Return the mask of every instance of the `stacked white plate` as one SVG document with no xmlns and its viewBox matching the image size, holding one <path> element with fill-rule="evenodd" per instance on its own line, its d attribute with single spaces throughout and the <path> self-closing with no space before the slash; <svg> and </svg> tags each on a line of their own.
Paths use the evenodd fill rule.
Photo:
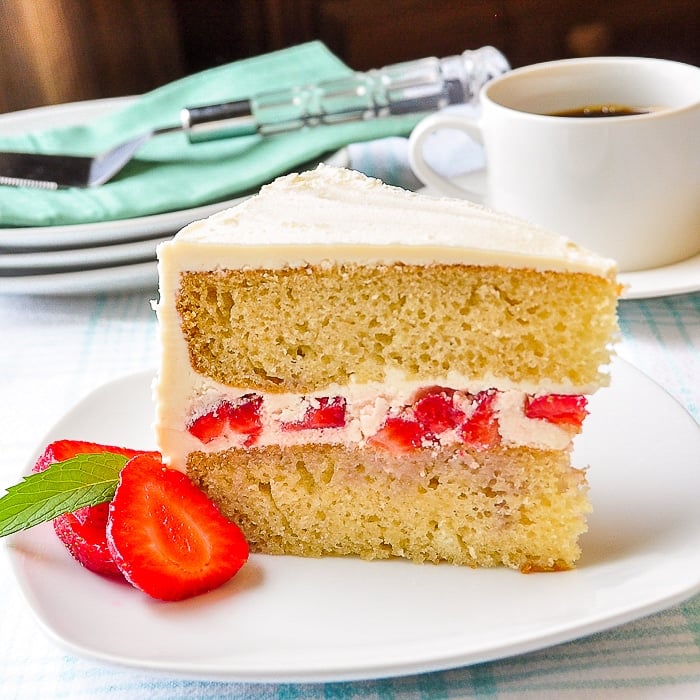
<svg viewBox="0 0 700 700">
<path fill-rule="evenodd" d="M 244 197 L 185 210 L 118 221 L 83 224 L 79 225 L 14 228 L 0 228 L 0 294 L 70 295 L 139 290 L 155 292 L 157 285 L 156 246 L 171 237 L 186 224 L 243 201 Z M 32 109 L 0 116 L 0 133 L 7 135 L 48 128 L 88 122 L 110 111 L 124 106 L 135 98 L 128 97 L 90 101 Z M 340 151 L 325 161 L 339 165 L 347 164 L 345 151 Z"/>
<path fill-rule="evenodd" d="M 144 290 L 155 291 L 157 287 L 156 248 L 160 242 L 166 240 L 187 223 L 207 216 L 240 200 L 233 200 L 193 209 L 120 221 L 70 226 L 0 229 L 0 294 L 86 294 L 107 291 Z"/>
<path fill-rule="evenodd" d="M 119 221 L 77 225 L 22 228 L 0 228 L 0 294 L 75 294 L 142 289 L 155 291 L 157 284 L 156 258 L 155 251 L 158 243 L 170 237 L 183 225 L 230 205 L 226 202 L 199 208 Z M 87 122 L 128 103 L 134 98 L 126 97 L 76 103 L 32 109 L 0 116 L 0 134 L 10 134 Z"/>
</svg>

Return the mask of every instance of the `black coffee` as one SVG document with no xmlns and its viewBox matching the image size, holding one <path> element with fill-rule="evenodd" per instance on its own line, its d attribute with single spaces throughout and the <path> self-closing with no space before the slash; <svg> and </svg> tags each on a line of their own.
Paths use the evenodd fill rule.
<svg viewBox="0 0 700 700">
<path fill-rule="evenodd" d="M 569 117 L 602 118 L 647 114 L 653 110 L 646 108 L 631 107 L 626 105 L 610 104 L 600 104 L 598 105 L 588 105 L 578 108 L 549 113 L 550 116 Z"/>
</svg>

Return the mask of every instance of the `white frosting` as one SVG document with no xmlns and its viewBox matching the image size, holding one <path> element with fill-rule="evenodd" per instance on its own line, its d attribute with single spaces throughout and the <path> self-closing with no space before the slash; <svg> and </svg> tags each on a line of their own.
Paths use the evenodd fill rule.
<svg viewBox="0 0 700 700">
<path fill-rule="evenodd" d="M 181 265 L 189 270 L 294 267 L 335 263 L 389 264 L 399 262 L 412 264 L 459 263 L 591 273 L 612 278 L 616 263 L 579 247 L 567 239 L 506 215 L 495 213 L 464 200 L 431 198 L 390 186 L 356 172 L 324 166 L 313 171 L 281 177 L 242 204 L 191 224 L 178 233 L 173 241 L 162 244 L 159 250 L 159 259 L 167 265 Z"/>
<path fill-rule="evenodd" d="M 398 189 L 351 171 L 322 166 L 314 171 L 280 178 L 241 205 L 189 225 L 168 242 L 158 246 L 160 299 L 156 307 L 160 324 L 162 361 L 155 387 L 157 441 L 166 461 L 182 469 L 187 452 L 196 448 L 184 428 L 193 406 L 235 391 L 204 379 L 192 371 L 175 304 L 182 271 L 343 264 L 407 263 L 412 264 L 456 263 L 590 273 L 612 279 L 615 273 L 615 263 L 580 248 L 568 240 L 504 215 L 497 214 L 462 200 L 433 199 Z M 387 377 L 385 385 L 370 387 L 329 387 L 320 395 L 344 395 L 355 408 L 345 436 L 357 442 L 374 430 L 401 393 L 409 391 L 402 377 Z M 462 377 L 422 378 L 421 385 L 438 384 L 476 391 L 492 387 L 522 392 L 585 393 L 586 387 L 557 386 L 515 387 L 497 377 L 484 377 L 482 386 L 467 385 Z M 503 427 L 512 440 L 521 444 L 523 430 L 541 429 L 523 422 L 503 406 Z M 571 435 L 556 435 L 545 425 L 543 444 L 567 444 Z M 280 407 L 280 411 L 294 411 L 294 404 Z M 357 392 L 372 399 L 360 400 Z"/>
</svg>

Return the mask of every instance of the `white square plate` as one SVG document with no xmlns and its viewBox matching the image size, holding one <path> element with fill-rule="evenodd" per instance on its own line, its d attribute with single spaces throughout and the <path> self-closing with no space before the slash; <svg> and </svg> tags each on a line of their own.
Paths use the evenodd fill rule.
<svg viewBox="0 0 700 700">
<path fill-rule="evenodd" d="M 351 559 L 307 559 L 254 555 L 232 582 L 209 594 L 177 604 L 154 601 L 129 586 L 101 578 L 83 569 L 68 555 L 48 524 L 9 537 L 9 552 L 20 586 L 43 629 L 72 652 L 115 664 L 190 677 L 247 681 L 332 681 L 401 675 L 457 667 L 531 651 L 606 629 L 676 604 L 700 590 L 700 427 L 671 397 L 639 371 L 619 359 L 614 363 L 612 386 L 591 398 L 591 414 L 574 451 L 574 464 L 587 465 L 593 506 L 589 533 L 582 538 L 584 554 L 576 571 L 524 575 L 508 569 L 476 570 L 448 565 L 417 565 L 401 561 L 368 562 Z M 152 448 L 151 372 L 120 379 L 89 395 L 59 422 L 38 448 L 55 438 L 74 438 Z"/>
</svg>

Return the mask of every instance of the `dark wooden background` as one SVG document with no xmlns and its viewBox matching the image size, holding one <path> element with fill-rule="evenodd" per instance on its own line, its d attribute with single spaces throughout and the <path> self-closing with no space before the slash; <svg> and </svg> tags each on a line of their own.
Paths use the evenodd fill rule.
<svg viewBox="0 0 700 700">
<path fill-rule="evenodd" d="M 360 70 L 431 55 L 446 56 L 491 43 L 503 51 L 514 67 L 544 60 L 591 55 L 633 55 L 663 57 L 698 64 L 700 60 L 700 1 L 694 0 L 148 0 L 0 0 L 0 112 L 71 101 L 141 93 L 171 80 L 215 65 L 318 38 L 353 68 Z"/>
</svg>

